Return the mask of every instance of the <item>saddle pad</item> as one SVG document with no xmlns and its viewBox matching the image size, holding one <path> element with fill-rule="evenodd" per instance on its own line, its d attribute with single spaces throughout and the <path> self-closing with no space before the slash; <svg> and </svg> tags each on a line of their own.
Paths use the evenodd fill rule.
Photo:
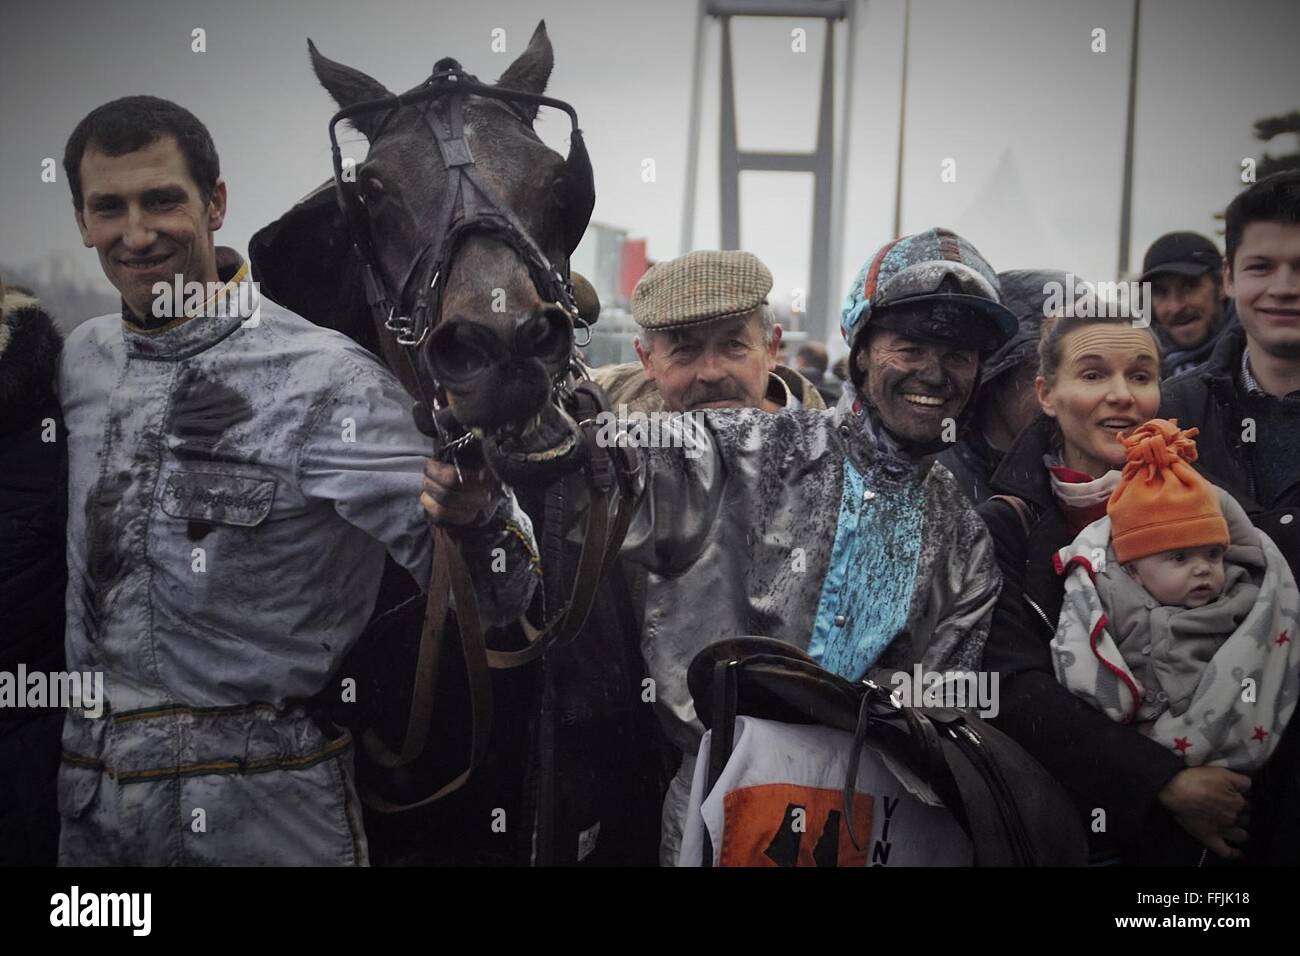
<svg viewBox="0 0 1300 956">
<path fill-rule="evenodd" d="M 912 795 L 871 748 L 862 750 L 853 814 L 860 847 L 855 849 L 843 820 L 843 786 L 853 735 L 817 725 L 795 725 L 742 716 L 737 719 L 734 750 L 713 791 L 705 798 L 703 791 L 707 784 L 710 735 L 706 734 L 698 754 L 678 865 L 698 866 L 702 858 L 706 832 L 712 845 L 715 866 L 971 866 L 974 860 L 973 844 L 947 809 L 927 805 Z"/>
</svg>

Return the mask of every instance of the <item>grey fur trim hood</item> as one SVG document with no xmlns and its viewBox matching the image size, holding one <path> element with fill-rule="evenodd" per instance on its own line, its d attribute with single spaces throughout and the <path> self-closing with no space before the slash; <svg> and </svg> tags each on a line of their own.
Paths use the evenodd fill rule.
<svg viewBox="0 0 1300 956">
<path fill-rule="evenodd" d="M 0 286 L 0 431 L 5 431 L 37 410 L 55 400 L 55 383 L 63 344 L 63 340 L 53 321 L 35 299 L 12 289 L 4 290 Z"/>
</svg>

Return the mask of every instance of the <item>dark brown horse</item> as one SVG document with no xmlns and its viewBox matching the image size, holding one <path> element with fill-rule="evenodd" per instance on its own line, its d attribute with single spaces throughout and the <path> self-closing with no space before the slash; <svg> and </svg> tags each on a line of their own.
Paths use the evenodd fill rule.
<svg viewBox="0 0 1300 956">
<path fill-rule="evenodd" d="M 539 533 L 546 578 L 541 604 L 557 607 L 577 573 L 578 549 L 561 535 L 581 490 L 574 475 L 545 468 L 574 446 L 575 424 L 556 395 L 566 395 L 580 369 L 574 361 L 574 325 L 594 322 L 600 306 L 580 276 L 556 294 L 592 210 L 595 186 L 580 133 L 575 130 L 567 159 L 545 146 L 532 129 L 538 106 L 524 99 L 461 94 L 360 112 L 346 118 L 370 143 L 366 160 L 320 188 L 255 236 L 250 246 L 254 274 L 266 295 L 316 323 L 342 331 L 381 357 L 425 408 L 446 406 L 455 425 L 472 430 L 496 471 L 510 481 Z M 656 755 L 656 724 L 640 694 L 641 669 L 634 616 L 623 577 L 616 572 L 600 586 L 586 624 L 575 639 L 520 669 L 495 674 L 493 728 L 488 759 L 463 790 L 432 806 L 393 816 L 367 816 L 375 862 L 650 863 L 655 859 L 661 774 Z M 364 715 L 332 712 L 355 729 L 370 727 L 391 745 L 401 736 L 423 603 L 409 579 L 390 566 L 370 630 L 345 666 L 373 702 Z M 439 670 L 431 740 L 420 760 L 397 775 L 359 759 L 362 784 L 397 802 L 422 797 L 464 767 L 468 745 L 468 703 L 458 646 L 453 639 Z M 315 74 L 344 112 L 393 96 L 373 78 L 324 57 L 308 42 Z M 554 54 L 542 23 L 525 50 L 502 74 L 495 87 L 541 97 L 551 72 Z M 403 353 L 382 318 L 387 307 L 390 329 L 426 309 L 429 329 L 416 353 Z M 439 60 L 433 77 L 465 79 L 454 60 Z M 477 214 L 509 227 L 476 228 Z M 490 635 L 506 649 L 519 635 Z M 475 187 L 454 167 L 469 162 Z"/>
</svg>

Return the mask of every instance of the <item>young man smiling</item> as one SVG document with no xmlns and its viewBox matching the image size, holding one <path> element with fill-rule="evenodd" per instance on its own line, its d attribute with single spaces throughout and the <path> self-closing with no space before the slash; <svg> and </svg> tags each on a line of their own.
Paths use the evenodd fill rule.
<svg viewBox="0 0 1300 956">
<path fill-rule="evenodd" d="M 1235 303 L 1241 327 L 1224 333 L 1206 364 L 1165 384 L 1160 416 L 1177 419 L 1181 427 L 1199 426 L 1197 466 L 1212 482 L 1227 489 L 1244 506 L 1252 521 L 1278 545 L 1296 575 L 1300 574 L 1300 170 L 1276 173 L 1245 189 L 1226 210 L 1226 257 L 1223 269 L 1224 288 Z M 1252 789 L 1254 817 L 1246 856 L 1261 863 L 1296 865 L 1300 862 L 1300 819 L 1294 811 L 1300 799 L 1300 734 L 1294 717 L 1273 757 Z M 1297 639 L 1283 633 L 1277 641 Z"/>
<path fill-rule="evenodd" d="M 1223 335 L 1205 366 L 1164 383 L 1160 417 L 1177 418 L 1181 427 L 1199 427 L 1199 466 L 1212 481 L 1228 489 L 1246 508 L 1257 525 L 1278 542 L 1296 572 L 1300 573 L 1300 460 L 1300 171 L 1287 171 L 1263 179 L 1236 196 L 1226 211 L 1226 259 L 1223 266 L 1223 286 L 1234 302 L 1242 326 Z"/>
<path fill-rule="evenodd" d="M 430 445 L 411 420 L 409 400 L 394 377 L 359 345 L 258 297 L 242 257 L 212 241 L 224 218 L 227 198 L 211 136 L 193 114 L 166 100 L 136 95 L 94 109 L 70 136 L 64 160 L 79 230 L 122 297 L 122 312 L 89 320 L 68 337 L 59 378 L 69 455 L 67 647 L 70 668 L 103 673 L 106 699 L 100 718 L 71 709 L 65 722 L 59 784 L 61 864 L 348 865 L 367 862 L 347 733 L 312 719 L 305 702 L 325 689 L 364 627 L 378 592 L 385 550 L 423 585 L 430 568 L 431 538 L 420 500 L 436 522 L 457 526 L 484 608 L 514 619 L 533 583 L 533 555 L 522 548 L 528 521 L 504 498 L 425 459 Z M 248 284 L 235 295 L 217 295 L 194 315 L 154 314 L 155 284 Z M 507 572 L 487 573 L 492 548 L 505 548 Z"/>
</svg>

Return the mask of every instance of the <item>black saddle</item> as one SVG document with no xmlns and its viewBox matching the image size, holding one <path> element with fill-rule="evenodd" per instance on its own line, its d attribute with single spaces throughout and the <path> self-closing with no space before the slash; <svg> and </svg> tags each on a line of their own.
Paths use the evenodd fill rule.
<svg viewBox="0 0 1300 956">
<path fill-rule="evenodd" d="M 827 671 L 794 646 L 764 637 L 741 637 L 714 643 L 695 656 L 688 671 L 688 685 L 702 721 L 712 730 L 707 793 L 712 790 L 731 753 L 737 714 L 788 723 L 825 725 L 855 735 L 845 783 L 845 823 L 856 846 L 851 810 L 861 746 L 871 746 L 901 763 L 931 787 L 973 841 L 976 866 L 1085 865 L 1086 837 L 1075 807 L 1055 779 L 1018 744 L 967 709 L 903 707 L 891 700 L 888 691 L 871 681 L 853 683 Z M 704 865 L 712 865 L 712 849 L 706 845 Z"/>
</svg>

